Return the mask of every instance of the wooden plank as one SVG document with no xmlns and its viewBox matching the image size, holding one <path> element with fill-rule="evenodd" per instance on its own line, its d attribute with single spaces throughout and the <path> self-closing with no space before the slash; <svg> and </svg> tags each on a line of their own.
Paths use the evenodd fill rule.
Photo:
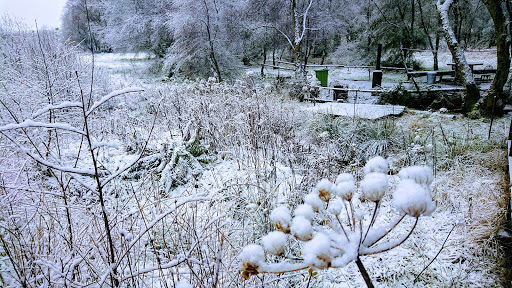
<svg viewBox="0 0 512 288">
<path fill-rule="evenodd" d="M 328 103 L 324 103 L 318 104 L 312 107 L 307 108 L 309 111 L 327 114 L 335 116 L 350 117 L 355 117 L 369 119 L 376 119 L 388 116 L 394 115 L 398 115 L 402 114 L 405 108 L 404 106 L 396 105 L 386 105 L 364 104 L 343 103 L 332 102 Z"/>
</svg>

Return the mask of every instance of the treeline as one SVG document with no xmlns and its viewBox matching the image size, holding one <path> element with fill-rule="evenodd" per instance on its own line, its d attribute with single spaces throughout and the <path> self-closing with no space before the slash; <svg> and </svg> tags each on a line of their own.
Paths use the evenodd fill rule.
<svg viewBox="0 0 512 288">
<path fill-rule="evenodd" d="M 237 0 L 68 0 L 63 17 L 62 37 L 80 43 L 84 48 L 98 52 L 134 52 L 145 51 L 153 53 L 160 61 L 163 71 L 172 75 L 177 72 L 187 75 L 217 75 L 219 79 L 232 75 L 241 64 L 266 62 L 276 64 L 276 60 L 294 61 L 295 56 L 303 66 L 313 59 L 319 62 L 333 62 L 343 64 L 372 64 L 377 44 L 381 43 L 384 47 L 384 61 L 386 65 L 402 65 L 404 58 L 408 61 L 409 53 L 400 47 L 422 49 L 437 50 L 444 46 L 442 30 L 434 0 Z M 496 45 L 492 20 L 481 0 L 458 0 L 451 6 L 450 15 L 456 37 L 464 48 L 486 48 Z"/>
</svg>

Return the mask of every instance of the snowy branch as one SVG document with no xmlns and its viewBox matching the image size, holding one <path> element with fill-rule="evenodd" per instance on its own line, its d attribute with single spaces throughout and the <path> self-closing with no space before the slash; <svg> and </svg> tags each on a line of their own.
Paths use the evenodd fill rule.
<svg viewBox="0 0 512 288">
<path fill-rule="evenodd" d="M 71 167 L 65 167 L 58 164 L 52 163 L 48 161 L 43 159 L 36 155 L 30 152 L 30 150 L 19 143 L 10 137 L 6 135 L 5 136 L 19 148 L 21 152 L 25 153 L 28 156 L 37 162 L 47 167 L 58 170 L 64 172 L 72 173 L 82 175 L 91 176 L 95 176 L 94 171 L 83 169 Z"/>
<path fill-rule="evenodd" d="M 79 102 L 71 102 L 67 101 L 57 105 L 48 105 L 45 107 L 36 111 L 32 116 L 34 118 L 36 118 L 45 113 L 51 110 L 67 108 L 81 108 L 83 107 L 81 103 Z"/>
<path fill-rule="evenodd" d="M 143 88 L 135 87 L 133 88 L 127 88 L 111 92 L 111 93 L 103 97 L 98 101 L 94 103 L 86 113 L 86 116 L 89 116 L 93 111 L 106 102 L 112 98 L 123 94 L 137 92 L 143 92 L 144 90 Z"/>
<path fill-rule="evenodd" d="M 263 27 L 266 27 L 274 29 L 284 36 L 287 41 L 290 45 L 293 50 L 294 46 L 294 45 L 290 38 L 281 30 L 278 28 L 272 25 L 267 25 Z"/>
<path fill-rule="evenodd" d="M 57 129 L 64 130 L 80 134 L 85 136 L 86 134 L 85 132 L 65 123 L 50 123 L 36 122 L 32 120 L 25 120 L 24 122 L 17 124 L 9 124 L 0 127 L 0 132 L 5 131 L 19 129 L 34 127 L 38 127 L 50 129 Z"/>
<path fill-rule="evenodd" d="M 303 29 L 301 35 L 298 39 L 295 39 L 296 46 L 297 45 L 302 41 L 302 40 L 304 36 L 307 29 L 306 27 L 307 17 L 308 12 L 311 6 L 312 6 L 313 0 L 310 0 L 310 2 L 304 14 L 303 19 Z"/>
</svg>

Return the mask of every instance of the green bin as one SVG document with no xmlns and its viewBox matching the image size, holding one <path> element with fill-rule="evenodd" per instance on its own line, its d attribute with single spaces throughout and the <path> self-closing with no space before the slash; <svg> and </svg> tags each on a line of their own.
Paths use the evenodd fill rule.
<svg viewBox="0 0 512 288">
<path fill-rule="evenodd" d="M 328 69 L 324 69 L 322 70 L 315 70 L 316 76 L 317 78 L 320 82 L 322 87 L 327 87 L 328 85 Z"/>
</svg>

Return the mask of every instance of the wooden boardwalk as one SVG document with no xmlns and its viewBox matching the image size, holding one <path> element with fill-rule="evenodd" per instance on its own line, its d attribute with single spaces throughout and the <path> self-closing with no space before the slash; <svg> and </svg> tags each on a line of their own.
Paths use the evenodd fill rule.
<svg viewBox="0 0 512 288">
<path fill-rule="evenodd" d="M 394 116 L 402 114 L 405 108 L 404 106 L 394 105 L 387 105 L 365 104 L 343 103 L 332 102 L 328 103 L 318 103 L 314 106 L 306 108 L 309 111 L 328 114 L 335 116 L 348 117 L 354 117 L 368 119 L 376 119 L 381 118 L 387 116 Z"/>
</svg>

